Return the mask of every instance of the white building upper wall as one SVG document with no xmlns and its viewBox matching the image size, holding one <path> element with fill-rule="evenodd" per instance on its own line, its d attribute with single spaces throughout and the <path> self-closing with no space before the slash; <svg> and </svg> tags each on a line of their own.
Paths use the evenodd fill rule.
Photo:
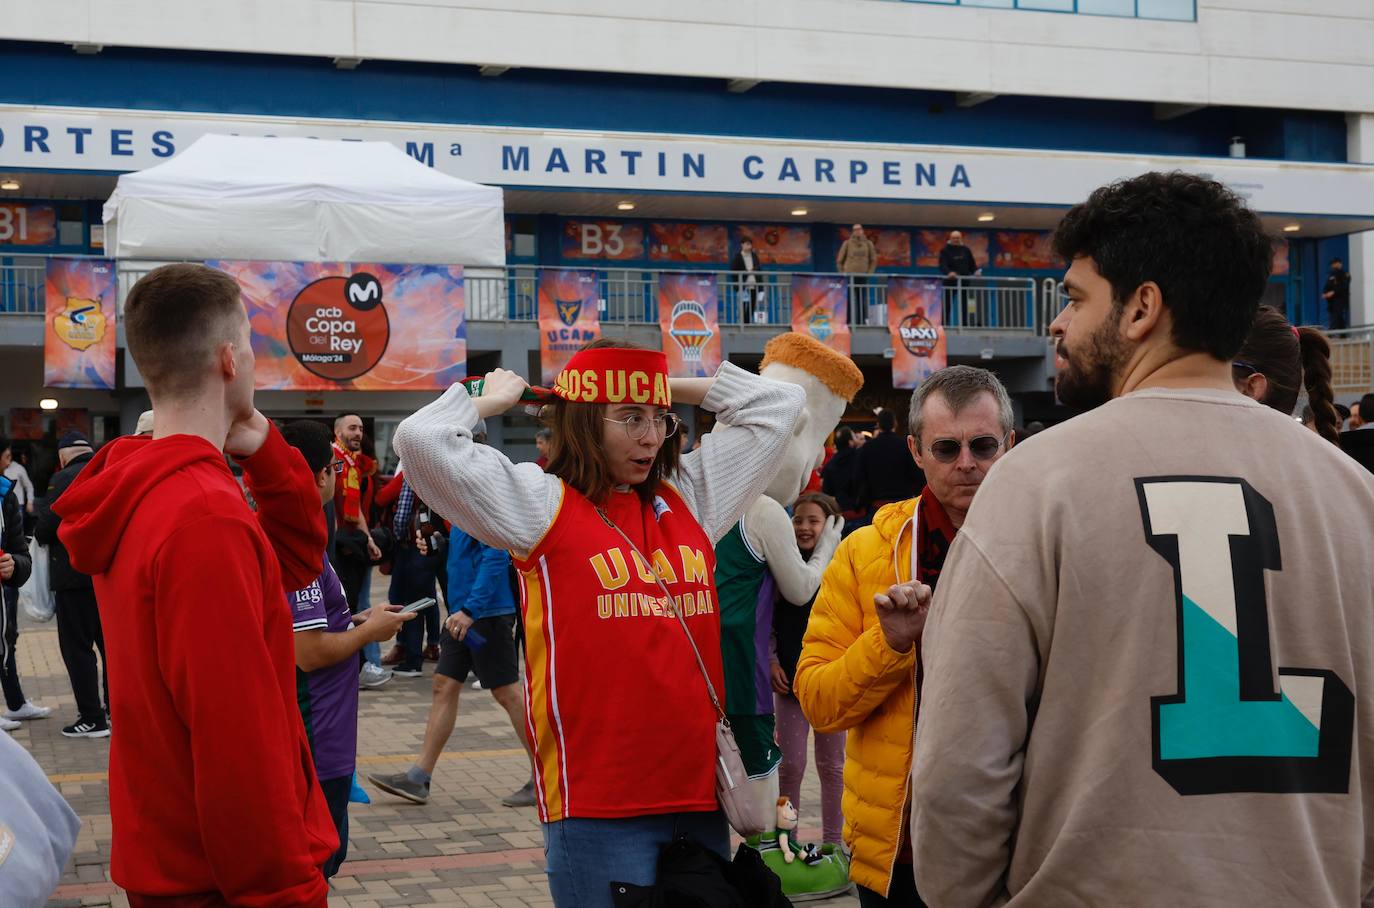
<svg viewBox="0 0 1374 908">
<path fill-rule="evenodd" d="M 1197 22 L 1173 22 L 872 0 L 641 0 L 630 6 L 618 0 L 201 0 L 5 0 L 0 38 L 89 44 L 506 66 L 1175 103 L 1374 112 L 1374 0 L 1198 0 Z"/>
</svg>

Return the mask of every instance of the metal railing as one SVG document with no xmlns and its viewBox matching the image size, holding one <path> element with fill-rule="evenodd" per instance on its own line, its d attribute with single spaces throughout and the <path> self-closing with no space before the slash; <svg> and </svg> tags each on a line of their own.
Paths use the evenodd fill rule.
<svg viewBox="0 0 1374 908">
<path fill-rule="evenodd" d="M 952 329 L 1030 334 L 1043 333 L 1041 290 L 1033 278 L 1001 277 L 976 277 L 947 280 L 922 274 L 913 277 L 942 280 L 946 328 Z M 720 271 L 694 271 L 686 273 L 714 280 L 720 306 L 717 320 L 723 326 L 787 326 L 792 322 L 792 284 L 801 272 L 756 272 L 751 275 Z M 465 276 L 465 299 L 470 321 L 536 321 L 541 266 L 509 266 L 503 274 L 494 269 L 471 269 Z M 659 324 L 658 291 L 660 274 L 684 272 L 641 269 L 591 269 L 598 281 L 597 299 L 600 322 L 615 324 Z M 887 284 L 894 274 L 838 275 L 806 273 L 810 276 L 849 278 L 848 313 L 850 326 L 887 328 Z"/>
<path fill-rule="evenodd" d="M 900 276 L 941 281 L 945 324 L 949 330 L 1042 336 L 1058 308 L 1056 282 L 1017 277 L 975 277 L 947 279 L 929 275 L 828 275 L 807 272 L 806 277 L 848 277 L 847 313 L 851 327 L 886 328 L 888 282 Z M 724 271 L 691 271 L 609 268 L 587 269 L 596 275 L 599 319 L 604 323 L 630 325 L 658 324 L 658 288 L 661 274 L 689 274 L 711 278 L 716 285 L 719 324 L 724 327 L 769 326 L 774 328 L 791 325 L 793 283 L 803 272 L 756 272 L 751 275 Z M 543 266 L 514 265 L 501 268 L 468 268 L 465 274 L 465 303 L 469 320 L 479 322 L 536 322 L 538 315 L 538 290 Z M 44 265 L 0 265 L 0 314 L 41 314 L 44 310 Z M 117 272 L 120 306 L 137 279 L 164 262 L 120 261 Z"/>
<path fill-rule="evenodd" d="M 1329 331 L 1327 334 L 1331 349 L 1332 384 L 1335 394 L 1365 394 L 1374 388 L 1374 326 L 1367 325 L 1361 327 Z"/>
</svg>

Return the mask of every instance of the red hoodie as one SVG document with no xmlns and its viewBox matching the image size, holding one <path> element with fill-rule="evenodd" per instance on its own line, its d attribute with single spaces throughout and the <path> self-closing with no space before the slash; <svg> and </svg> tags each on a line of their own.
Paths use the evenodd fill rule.
<svg viewBox="0 0 1374 908">
<path fill-rule="evenodd" d="M 198 436 L 123 437 L 103 447 L 53 507 L 63 520 L 59 535 L 78 570 L 93 575 L 108 657 L 111 712 L 121 728 L 111 736 L 109 783 L 113 832 L 111 876 L 132 895 L 174 897 L 216 893 L 229 904 L 258 907 L 326 905 L 327 885 L 319 869 L 337 848 L 337 835 L 318 783 L 297 702 L 291 616 L 283 593 L 310 585 L 320 571 L 327 534 L 315 480 L 303 458 L 273 427 L 260 452 L 241 461 L 259 512 L 251 512 L 220 452 Z"/>
</svg>

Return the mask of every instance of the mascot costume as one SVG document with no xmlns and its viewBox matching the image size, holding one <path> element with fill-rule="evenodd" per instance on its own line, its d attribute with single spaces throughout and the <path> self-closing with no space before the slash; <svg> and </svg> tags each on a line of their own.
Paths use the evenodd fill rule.
<svg viewBox="0 0 1374 908">
<path fill-rule="evenodd" d="M 788 511 L 825 455 L 823 444 L 862 385 L 863 375 L 850 359 L 807 335 L 787 332 L 768 341 L 759 374 L 805 388 L 806 407 L 798 419 L 773 481 L 716 547 L 716 582 L 720 600 L 722 649 L 726 684 L 725 707 L 750 779 L 751 794 L 770 811 L 779 800 L 778 770 L 782 755 L 775 742 L 775 722 L 769 647 L 773 613 L 779 593 L 786 600 L 775 607 L 789 608 L 788 602 L 809 602 L 818 591 L 822 575 L 841 540 L 841 523 L 830 517 L 808 562 L 800 554 Z M 847 857 L 831 846 L 803 848 L 774 832 L 750 841 L 782 880 L 785 894 L 792 900 L 828 897 L 849 887 Z M 777 806 L 779 816 L 797 816 L 789 807 Z M 804 853 L 803 861 L 791 860 Z"/>
</svg>

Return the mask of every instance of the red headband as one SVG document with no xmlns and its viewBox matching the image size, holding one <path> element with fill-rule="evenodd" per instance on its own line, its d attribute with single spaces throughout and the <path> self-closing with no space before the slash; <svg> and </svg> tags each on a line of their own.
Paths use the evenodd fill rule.
<svg viewBox="0 0 1374 908">
<path fill-rule="evenodd" d="M 603 347 L 578 351 L 558 375 L 552 391 L 558 396 L 571 402 L 614 404 L 627 403 L 669 408 L 671 401 L 666 356 L 658 351 Z"/>
</svg>

